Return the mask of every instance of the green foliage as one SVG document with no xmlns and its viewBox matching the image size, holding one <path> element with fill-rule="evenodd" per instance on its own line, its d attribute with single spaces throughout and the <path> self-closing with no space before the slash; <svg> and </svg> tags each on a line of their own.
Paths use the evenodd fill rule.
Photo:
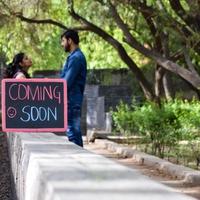
<svg viewBox="0 0 200 200">
<path fill-rule="evenodd" d="M 165 105 L 170 109 L 173 110 L 174 113 L 178 119 L 181 125 L 182 139 L 191 140 L 193 140 L 199 137 L 200 137 L 200 104 L 198 100 L 186 101 L 188 100 L 181 101 L 183 100 L 174 100 L 173 102 L 169 102 L 169 103 Z"/>
<path fill-rule="evenodd" d="M 113 120 L 116 127 L 122 134 L 129 135 L 139 134 L 144 138 L 147 143 L 151 143 L 152 147 L 152 153 L 161 157 L 164 157 L 165 152 L 169 153 L 172 149 L 176 147 L 181 140 L 185 140 L 189 141 L 189 144 L 193 144 L 196 139 L 200 138 L 200 104 L 198 101 L 194 100 L 190 102 L 186 101 L 178 100 L 173 100 L 175 101 L 162 102 L 161 107 L 154 103 L 148 102 L 141 106 L 137 106 L 133 104 L 129 106 L 122 103 L 117 107 L 117 111 L 113 113 Z M 193 153 L 198 152 L 194 145 L 193 146 Z"/>
<path fill-rule="evenodd" d="M 118 107 L 117 105 L 117 110 L 116 112 L 112 112 L 113 121 L 115 126 L 116 126 L 117 130 L 121 132 L 123 134 L 127 136 L 129 136 L 137 131 L 136 126 L 136 125 L 133 119 L 134 111 L 134 105 L 131 105 L 130 107 L 122 102 L 121 101 Z"/>
<path fill-rule="evenodd" d="M 54 26 L 47 24 L 44 25 L 42 24 L 27 23 L 20 20 L 11 16 L 10 15 L 10 20 L 4 24 L 0 30 L 0 42 L 1 46 L 0 51 L 5 53 L 7 58 L 7 62 L 11 62 L 14 55 L 19 52 L 25 52 L 28 56 L 32 58 L 33 62 L 33 66 L 30 70 L 31 73 L 35 70 L 41 70 L 52 69 L 59 70 L 66 56 L 60 45 L 60 38 L 61 30 Z M 69 17 L 66 17 L 67 13 L 65 7 L 61 7 L 59 3 L 65 3 L 61 0 L 59 2 L 55 1 L 44 0 L 37 3 L 33 1 L 29 2 L 28 1 L 18 2 L 16 0 L 15 4 L 16 8 L 9 4 L 9 2 L 5 1 L 10 7 L 10 9 L 15 9 L 15 13 L 16 11 L 23 12 L 23 15 L 27 17 L 41 19 L 47 19 L 50 14 L 52 19 L 60 21 L 64 19 L 67 24 L 71 22 Z"/>
<path fill-rule="evenodd" d="M 82 33 L 80 34 L 81 38 L 81 48 L 85 54 L 87 59 L 88 65 L 88 69 L 103 69 L 107 68 L 107 69 L 111 68 L 116 69 L 122 68 L 126 68 L 126 65 L 122 62 L 117 53 L 112 46 L 111 46 L 102 39 L 93 33 Z"/>
<path fill-rule="evenodd" d="M 43 24 L 40 25 L 32 23 L 22 22 L 18 19 L 13 17 L 6 10 L 4 5 L 0 3 L 0 9 L 5 12 L 8 16 L 4 16 L 5 20 L 1 20 L 0 39 L 1 48 L 0 50 L 6 54 L 8 63 L 10 62 L 15 54 L 20 51 L 26 52 L 32 59 L 34 64 L 31 70 L 32 71 L 36 70 L 49 69 L 59 70 L 67 55 L 65 54 L 60 46 L 60 33 L 63 31 L 51 25 Z M 80 26 L 80 23 L 70 17 L 67 11 L 67 5 L 65 0 L 43 0 L 38 2 L 30 1 L 12 1 L 13 5 L 7 0 L 4 2 L 9 6 L 11 10 L 15 10 L 15 12 L 22 12 L 24 16 L 31 18 L 42 19 L 47 19 L 49 18 L 62 23 L 68 27 Z M 113 20 L 106 4 L 102 5 L 96 1 L 90 0 L 85 1 L 75 0 L 74 5 L 79 14 L 103 29 L 123 44 L 129 54 L 139 66 L 143 66 L 145 60 L 143 56 L 123 42 L 123 35 L 121 31 Z M 81 47 L 86 56 L 89 69 L 116 68 L 125 68 L 127 67 L 122 61 L 115 49 L 101 38 L 93 33 L 89 32 L 80 32 L 81 40 Z M 136 24 L 144 24 L 144 20 L 140 17 L 138 17 L 137 12 L 129 7 L 125 6 L 119 8 L 120 13 L 122 14 L 125 20 L 131 24 L 133 18 Z M 143 32 L 140 25 L 136 29 L 141 29 L 140 33 L 134 32 L 137 36 L 137 39 L 143 43 L 150 34 L 145 31 L 145 34 L 141 34 Z"/>
</svg>

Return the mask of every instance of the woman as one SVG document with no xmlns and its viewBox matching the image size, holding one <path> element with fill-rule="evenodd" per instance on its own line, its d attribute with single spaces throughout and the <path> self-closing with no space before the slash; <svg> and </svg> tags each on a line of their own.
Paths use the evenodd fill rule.
<svg viewBox="0 0 200 200">
<path fill-rule="evenodd" d="M 4 74 L 4 78 L 14 78 L 19 79 L 26 78 L 30 78 L 30 75 L 28 73 L 28 69 L 32 66 L 32 62 L 30 58 L 29 59 L 25 53 L 18 53 L 18 55 L 17 53 L 13 59 L 12 63 L 9 64 Z"/>
</svg>

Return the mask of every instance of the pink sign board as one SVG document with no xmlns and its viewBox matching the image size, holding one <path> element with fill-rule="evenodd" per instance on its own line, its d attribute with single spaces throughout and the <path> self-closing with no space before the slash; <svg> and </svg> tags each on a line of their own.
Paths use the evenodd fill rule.
<svg viewBox="0 0 200 200">
<path fill-rule="evenodd" d="M 67 92 L 66 81 L 59 79 L 2 79 L 2 127 L 3 131 L 8 132 L 57 132 L 66 131 L 67 127 Z"/>
</svg>

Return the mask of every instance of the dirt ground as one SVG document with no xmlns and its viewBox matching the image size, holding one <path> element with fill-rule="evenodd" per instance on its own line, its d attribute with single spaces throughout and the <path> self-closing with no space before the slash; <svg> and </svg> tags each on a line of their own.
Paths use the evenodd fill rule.
<svg viewBox="0 0 200 200">
<path fill-rule="evenodd" d="M 7 144 L 6 138 L 4 134 L 0 132 L 0 200 L 10 200 L 12 199 L 11 192 L 11 183 L 10 174 L 11 172 L 10 167 L 10 163 L 8 155 Z"/>
<path fill-rule="evenodd" d="M 157 170 L 143 165 L 138 164 L 137 162 L 130 158 L 125 158 L 119 157 L 121 156 L 117 154 L 104 149 L 97 144 L 93 143 L 89 144 L 85 144 L 84 148 L 92 152 L 102 155 L 119 163 L 128 167 L 132 168 L 137 169 L 143 174 L 153 179 L 171 187 L 172 187 L 176 190 L 182 193 L 184 193 L 195 198 L 200 200 L 200 186 L 196 187 L 189 187 L 183 186 L 179 180 L 175 180 L 170 176 L 166 174 L 161 173 Z"/>
</svg>

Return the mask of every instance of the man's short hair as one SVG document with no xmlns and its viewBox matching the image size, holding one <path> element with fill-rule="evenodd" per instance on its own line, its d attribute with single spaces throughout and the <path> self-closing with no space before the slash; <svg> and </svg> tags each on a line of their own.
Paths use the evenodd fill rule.
<svg viewBox="0 0 200 200">
<path fill-rule="evenodd" d="M 67 39 L 71 38 L 75 44 L 79 44 L 79 36 L 77 31 L 70 29 L 66 30 L 61 36 L 61 39 L 64 37 Z"/>
</svg>

